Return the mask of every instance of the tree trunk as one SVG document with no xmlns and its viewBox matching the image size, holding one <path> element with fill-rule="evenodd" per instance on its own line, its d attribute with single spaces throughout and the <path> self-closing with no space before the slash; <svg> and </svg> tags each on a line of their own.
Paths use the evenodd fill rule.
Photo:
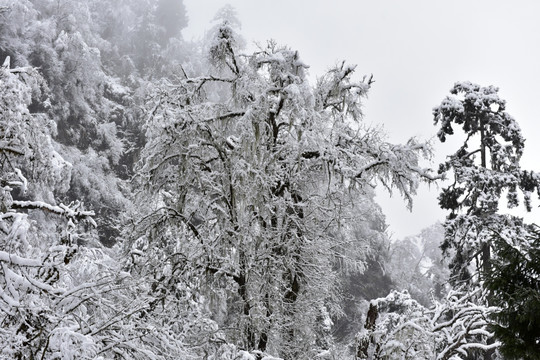
<svg viewBox="0 0 540 360">
<path fill-rule="evenodd" d="M 481 256 L 484 275 L 485 276 L 490 273 L 491 269 L 491 263 L 490 265 L 491 255 L 491 250 L 489 242 L 485 242 L 482 247 L 482 252 Z M 482 122 L 480 131 L 481 139 L 481 165 L 483 168 L 487 168 L 486 152 L 484 123 Z M 495 350 L 493 349 L 485 351 L 484 355 L 483 360 L 492 360 Z M 487 298 L 488 307 L 492 305 L 492 297 L 488 293 Z M 490 345 L 494 343 L 494 339 L 490 337 L 487 341 L 487 345 Z"/>
<path fill-rule="evenodd" d="M 247 350 L 251 350 L 256 349 L 256 345 L 255 334 L 253 327 L 251 323 L 250 312 L 251 308 L 247 288 L 247 276 L 246 269 L 244 264 L 245 260 L 244 259 L 245 255 L 240 254 L 240 274 L 235 278 L 238 285 L 238 293 L 240 296 L 242 303 L 243 311 L 243 315 L 246 322 L 245 331 L 245 342 Z"/>
</svg>

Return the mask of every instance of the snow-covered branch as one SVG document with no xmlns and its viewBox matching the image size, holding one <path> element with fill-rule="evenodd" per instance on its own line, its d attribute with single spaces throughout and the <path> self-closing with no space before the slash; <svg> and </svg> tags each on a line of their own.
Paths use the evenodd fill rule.
<svg viewBox="0 0 540 360">
<path fill-rule="evenodd" d="M 39 267 L 43 265 L 41 261 L 33 259 L 27 258 L 22 257 L 14 254 L 9 253 L 5 251 L 0 251 L 0 262 L 4 262 L 15 265 L 19 266 L 30 267 Z"/>
<path fill-rule="evenodd" d="M 465 355 L 471 350 L 479 350 L 486 351 L 500 347 L 500 342 L 488 342 L 494 336 L 488 330 L 489 316 L 498 309 L 475 304 L 470 299 L 476 295 L 470 293 L 452 292 L 441 302 L 434 301 L 433 306 L 427 309 L 411 298 L 407 292 L 398 292 L 394 291 L 385 298 L 372 301 L 376 315 L 374 325 L 362 332 L 358 338 L 359 354 L 365 354 L 360 358 L 371 359 L 383 357 L 391 359 L 428 359 L 447 360 L 457 355 Z"/>
<path fill-rule="evenodd" d="M 59 206 L 49 204 L 41 201 L 24 201 L 14 200 L 11 205 L 12 209 L 38 209 L 46 211 L 60 215 L 70 219 L 77 220 L 83 220 L 87 221 L 95 227 L 98 226 L 92 218 L 96 214 L 92 211 L 82 210 L 77 210 L 82 204 L 75 204 L 73 208 L 70 207 L 63 204 L 57 205 Z"/>
</svg>

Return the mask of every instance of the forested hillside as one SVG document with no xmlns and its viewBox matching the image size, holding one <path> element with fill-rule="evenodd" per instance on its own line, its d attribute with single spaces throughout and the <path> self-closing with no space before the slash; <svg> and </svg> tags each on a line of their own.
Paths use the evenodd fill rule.
<svg viewBox="0 0 540 360">
<path fill-rule="evenodd" d="M 0 229 L 0 359 L 455 359 L 539 358 L 540 323 L 538 293 L 538 227 L 498 211 L 500 197 L 507 196 L 509 206 L 518 205 L 518 191 L 530 210 L 532 193 L 539 192 L 540 174 L 519 167 L 524 141 L 516 121 L 507 114 L 496 88 L 458 82 L 433 114 L 441 142 L 461 126 L 468 140 L 435 171 L 428 168 L 433 145 L 415 137 L 403 144 L 389 143 L 382 128 L 364 119 L 362 108 L 377 77 L 344 60 L 310 81 L 309 60 L 287 45 L 269 41 L 248 52 L 233 7 L 220 9 L 203 40 L 186 42 L 180 32 L 189 22 L 182 0 L 0 0 Z M 375 201 L 375 189 L 382 188 L 400 197 L 411 210 L 420 183 L 438 184 L 444 179 L 454 180 L 442 187 L 440 206 L 450 211 L 447 221 L 406 239 L 389 239 L 384 211 Z"/>
</svg>

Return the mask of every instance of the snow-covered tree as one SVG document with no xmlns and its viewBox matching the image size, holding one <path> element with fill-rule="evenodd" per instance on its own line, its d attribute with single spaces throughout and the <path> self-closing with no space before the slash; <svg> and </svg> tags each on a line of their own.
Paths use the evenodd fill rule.
<svg viewBox="0 0 540 360">
<path fill-rule="evenodd" d="M 186 23 L 183 1 L 135 0 L 106 1 L 100 0 L 62 0 L 56 1 L 24 0 L 18 1 L 0 0 L 0 57 L 11 56 L 13 66 L 36 66 L 45 80 L 48 101 L 35 101 L 28 107 L 32 113 L 47 113 L 58 125 L 52 135 L 57 142 L 56 151 L 73 165 L 73 171 L 79 175 L 71 177 L 71 183 L 56 195 L 66 203 L 81 198 L 94 209 L 101 241 L 111 246 L 118 235 L 119 217 L 129 203 L 122 189 L 122 181 L 130 177 L 143 139 L 139 107 L 149 78 L 171 76 L 176 63 L 183 60 L 186 51 L 179 31 Z"/>
<path fill-rule="evenodd" d="M 484 301 L 491 305 L 496 304 L 502 307 L 501 311 L 506 314 L 513 305 L 509 302 L 500 300 L 495 295 L 499 290 L 505 292 L 504 286 L 498 290 L 500 272 L 492 269 L 492 263 L 503 264 L 508 253 L 507 247 L 500 237 L 501 232 L 519 247 L 524 245 L 519 242 L 528 237 L 531 228 L 520 218 L 498 212 L 502 196 L 506 195 L 507 207 L 512 208 L 519 205 L 519 192 L 523 193 L 523 202 L 527 211 L 531 211 L 531 195 L 535 190 L 540 195 L 539 182 L 540 176 L 536 173 L 520 169 L 520 163 L 525 141 L 517 123 L 506 111 L 506 102 L 498 97 L 498 89 L 492 86 L 484 87 L 468 82 L 455 83 L 451 91 L 453 95 L 446 98 L 434 111 L 435 124 L 441 125 L 438 134 L 440 140 L 444 142 L 448 135 L 453 135 L 455 126 L 462 127 L 466 138 L 464 143 L 440 168 L 440 173 L 453 171 L 453 183 L 444 189 L 439 198 L 441 207 L 451 211 L 445 224 L 446 233 L 443 250 L 453 249 L 452 270 L 454 284 L 465 283 L 471 286 L 484 287 L 487 280 L 492 291 Z M 517 299 L 522 297 L 517 293 L 506 294 Z M 487 354 L 485 359 L 490 359 L 491 355 Z M 508 326 L 504 322 L 500 326 Z"/>
<path fill-rule="evenodd" d="M 305 76 L 307 68 L 296 51 L 271 43 L 250 55 L 238 55 L 232 25 L 225 20 L 210 47 L 210 58 L 213 69 L 210 74 L 163 82 L 148 103 L 147 144 L 144 150 L 138 180 L 144 191 L 139 194 L 140 207 L 147 212 L 135 225 L 138 233 L 132 246 L 143 251 L 159 272 L 159 266 L 169 265 L 178 275 L 163 275 L 168 292 L 194 281 L 201 289 L 197 299 L 211 309 L 227 340 L 249 350 L 267 351 L 291 359 L 313 358 L 318 350 L 326 348 L 325 327 L 330 325 L 323 319 L 337 311 L 335 264 L 343 257 L 353 258 L 363 251 L 363 246 L 348 239 L 342 242 L 335 237 L 350 220 L 354 221 L 354 201 L 360 201 L 362 193 L 378 182 L 401 193 L 410 204 L 419 182 L 435 178 L 419 166 L 419 158 L 430 153 L 428 146 L 413 139 L 403 146 L 386 143 L 381 132 L 362 123 L 361 101 L 372 84 L 371 77 L 356 82 L 353 78 L 355 67 L 343 64 L 335 67 L 319 78 L 316 88 L 311 88 Z"/>
<path fill-rule="evenodd" d="M 71 261 L 76 251 L 76 223 L 88 221 L 93 224 L 90 212 L 84 210 L 80 204 L 65 205 L 53 203 L 52 186 L 61 183 L 69 165 L 53 150 L 50 132 L 54 129 L 54 123 L 41 114 L 33 115 L 27 110 L 32 100 L 32 93 L 38 93 L 43 81 L 33 68 L 10 68 L 9 56 L 0 69 L 0 111 L 2 115 L 0 122 L 0 141 L 1 163 L 0 174 L 2 196 L 0 210 L 1 241 L 0 262 L 0 321 L 2 325 L 1 347 L 4 357 L 23 358 L 37 356 L 38 350 L 44 347 L 54 323 L 54 316 L 50 311 L 50 300 L 60 293 L 59 278 L 63 266 Z M 35 221 L 41 217 L 50 216 L 64 219 L 57 222 Z"/>
<path fill-rule="evenodd" d="M 531 211 L 531 193 L 538 188 L 538 176 L 534 173 L 522 170 L 519 163 L 522 155 L 525 141 L 518 124 L 505 110 L 506 102 L 498 97 L 498 89 L 492 86 L 484 87 L 467 82 L 455 83 L 451 91 L 453 95 L 446 98 L 434 111 L 435 124 L 441 125 L 437 136 L 444 142 L 447 136 L 454 134 L 454 126 L 461 126 L 466 137 L 464 144 L 439 168 L 441 173 L 452 171 L 454 182 L 449 186 L 444 188 L 439 198 L 441 207 L 451 211 L 445 224 L 446 238 L 442 249 L 455 249 L 455 256 L 453 260 L 453 273 L 457 281 L 470 279 L 469 266 L 474 259 L 477 265 L 475 269 L 488 271 L 492 250 L 491 237 L 494 233 L 489 229 L 501 223 L 511 226 L 515 223 L 518 229 L 522 226 L 510 217 L 498 213 L 501 197 L 506 193 L 507 206 L 510 208 L 518 206 L 518 190 L 522 190 L 526 209 Z"/>
<path fill-rule="evenodd" d="M 121 259 L 117 250 L 103 248 L 96 239 L 94 213 L 85 209 L 81 201 L 66 205 L 54 199 L 55 188 L 69 186 L 73 166 L 56 152 L 51 134 L 56 124 L 44 114 L 32 114 L 28 109 L 33 100 L 38 102 L 43 80 L 34 68 L 10 68 L 9 58 L 0 69 L 0 191 L 0 357 L 8 359 L 39 359 L 121 358 L 188 359 L 194 355 L 185 349 L 184 343 L 191 333 L 185 326 L 190 313 L 177 318 L 171 316 L 170 309 L 177 304 L 169 300 L 166 313 L 159 306 L 161 298 L 152 291 L 153 283 L 142 277 L 126 272 L 132 264 L 131 259 Z M 190 299 L 179 299 L 182 305 Z"/>
<path fill-rule="evenodd" d="M 431 307 L 424 307 L 415 300 L 411 298 L 407 291 L 399 292 L 394 290 L 387 297 L 373 300 L 370 304 L 364 328 L 356 337 L 356 359 L 386 359 L 390 360 L 419 359 L 453 360 L 466 359 L 470 355 L 496 348 L 500 343 L 487 344 L 487 340 L 493 335 L 489 331 L 489 317 L 496 309 L 477 304 L 479 296 L 478 291 L 474 292 L 452 291 L 442 300 L 433 299 Z"/>
</svg>

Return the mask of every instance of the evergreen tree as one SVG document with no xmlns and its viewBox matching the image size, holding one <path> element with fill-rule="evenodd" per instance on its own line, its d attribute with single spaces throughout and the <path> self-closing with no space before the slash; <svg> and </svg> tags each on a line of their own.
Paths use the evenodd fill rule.
<svg viewBox="0 0 540 360">
<path fill-rule="evenodd" d="M 500 308 L 495 317 L 496 323 L 493 327 L 495 334 L 502 343 L 501 350 L 506 359 L 513 359 L 534 360 L 540 358 L 540 229 L 536 226 L 524 225 L 521 232 L 512 231 L 511 227 L 501 226 L 499 230 L 492 238 L 497 249 L 496 256 L 491 262 L 491 270 L 486 279 L 486 288 L 492 292 L 492 303 Z"/>
<path fill-rule="evenodd" d="M 455 96 L 447 97 L 434 111 L 435 124 L 441 125 L 437 135 L 441 141 L 445 142 L 447 135 L 454 135 L 454 126 L 461 126 L 466 137 L 463 145 L 440 167 L 440 173 L 452 171 L 453 181 L 449 186 L 443 189 L 439 197 L 440 206 L 450 211 L 445 226 L 446 232 L 442 250 L 454 249 L 456 253 L 452 265 L 454 282 L 478 280 L 478 273 L 471 274 L 469 265 L 475 260 L 476 269 L 489 273 L 492 246 L 491 237 L 497 225 L 503 223 L 520 228 L 520 222 L 498 212 L 501 198 L 506 191 L 507 207 L 512 208 L 518 206 L 518 189 L 523 192 L 526 209 L 531 211 L 531 193 L 539 186 L 535 175 L 521 169 L 519 162 L 522 155 L 525 141 L 517 123 L 505 110 L 506 102 L 498 97 L 498 89 L 492 86 L 484 87 L 467 82 L 455 83 L 450 92 Z"/>
<path fill-rule="evenodd" d="M 447 136 L 454 134 L 454 126 L 461 126 L 466 138 L 464 143 L 440 168 L 441 174 L 452 170 L 453 182 L 440 193 L 439 202 L 441 207 L 450 211 L 445 224 L 445 240 L 442 247 L 444 251 L 453 250 L 454 254 L 451 265 L 454 286 L 465 285 L 472 288 L 488 286 L 493 293 L 476 301 L 486 301 L 490 305 L 499 305 L 501 309 L 499 328 L 510 325 L 505 316 L 510 311 L 508 307 L 514 308 L 513 303 L 493 295 L 508 290 L 504 288 L 497 288 L 506 281 L 501 278 L 500 265 L 512 260 L 506 245 L 499 239 L 502 231 L 517 245 L 521 247 L 520 241 L 530 229 L 521 218 L 499 213 L 501 198 L 506 192 L 507 207 L 512 208 L 519 205 L 518 191 L 522 191 L 525 208 L 531 211 L 531 195 L 534 190 L 539 191 L 539 176 L 532 172 L 521 170 L 520 163 L 525 141 L 517 123 L 506 111 L 506 102 L 498 97 L 498 89 L 492 86 L 484 87 L 468 82 L 455 83 L 451 91 L 454 96 L 447 97 L 434 111 L 435 124 L 440 124 L 438 136 L 441 141 L 445 141 Z M 522 295 L 517 292 L 510 292 L 506 296 L 515 296 L 518 303 Z M 485 359 L 491 359 L 490 352 L 486 352 Z M 508 326 L 508 331 L 519 331 Z M 493 264 L 497 264 L 497 269 L 493 269 Z"/>
</svg>

